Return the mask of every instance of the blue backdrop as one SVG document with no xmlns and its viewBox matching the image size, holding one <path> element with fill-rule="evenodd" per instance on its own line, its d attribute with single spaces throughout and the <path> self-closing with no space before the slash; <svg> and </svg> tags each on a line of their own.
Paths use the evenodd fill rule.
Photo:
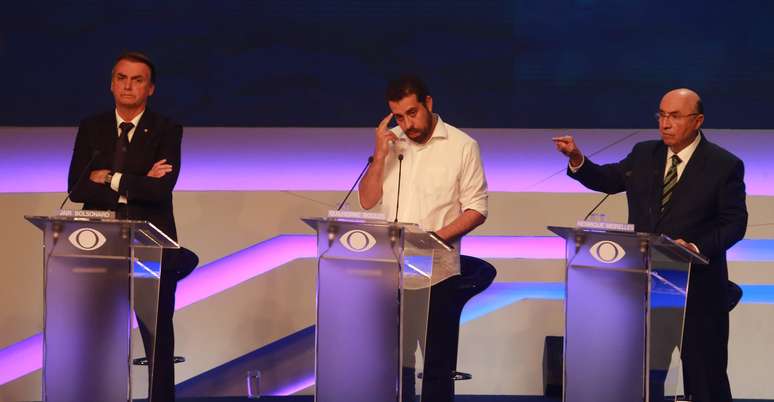
<svg viewBox="0 0 774 402">
<path fill-rule="evenodd" d="M 0 19 L 0 71 L 3 81 L 0 102 L 0 125 L 73 125 L 87 115 L 110 108 L 109 73 L 115 56 L 124 50 L 143 50 L 155 60 L 160 74 L 151 106 L 190 126 L 374 126 L 387 111 L 383 98 L 385 79 L 401 72 L 416 72 L 427 79 L 440 114 L 459 127 L 655 127 L 652 116 L 664 91 L 679 86 L 693 87 L 705 98 L 707 128 L 772 128 L 768 115 L 774 108 L 774 45 L 773 2 L 764 0 L 743 2 L 551 0 L 543 1 L 323 1 L 101 1 L 15 2 L 4 5 Z"/>
</svg>

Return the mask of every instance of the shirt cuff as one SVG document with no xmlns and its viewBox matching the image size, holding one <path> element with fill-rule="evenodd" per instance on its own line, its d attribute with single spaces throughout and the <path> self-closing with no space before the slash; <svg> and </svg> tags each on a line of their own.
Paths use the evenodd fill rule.
<svg viewBox="0 0 774 402">
<path fill-rule="evenodd" d="M 120 181 L 123 173 L 117 172 L 113 174 L 110 184 L 110 188 L 114 191 L 118 192 L 119 191 Z"/>
<path fill-rule="evenodd" d="M 574 174 L 578 172 L 585 162 L 585 156 L 586 155 L 582 156 L 582 160 L 580 164 L 576 167 L 573 167 L 571 163 L 569 162 L 568 161 L 568 166 L 571 172 Z"/>
</svg>

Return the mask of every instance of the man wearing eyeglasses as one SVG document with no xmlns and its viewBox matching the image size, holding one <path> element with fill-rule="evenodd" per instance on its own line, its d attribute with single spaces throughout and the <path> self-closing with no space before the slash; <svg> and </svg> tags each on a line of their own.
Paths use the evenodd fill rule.
<svg viewBox="0 0 774 402">
<path fill-rule="evenodd" d="M 571 136 L 553 138 L 557 150 L 569 157 L 568 175 L 590 189 L 610 194 L 626 191 L 630 221 L 638 232 L 660 233 L 670 236 L 683 246 L 708 257 L 710 263 L 691 270 L 681 353 L 683 365 L 685 395 L 695 402 L 732 402 L 727 372 L 728 338 L 729 329 L 727 296 L 728 282 L 726 251 L 744 237 L 747 221 L 743 162 L 731 153 L 708 140 L 701 131 L 704 118 L 702 100 L 693 90 L 676 88 L 663 96 L 657 114 L 661 141 L 647 141 L 636 144 L 630 153 L 618 163 L 598 165 L 583 155 Z"/>
</svg>

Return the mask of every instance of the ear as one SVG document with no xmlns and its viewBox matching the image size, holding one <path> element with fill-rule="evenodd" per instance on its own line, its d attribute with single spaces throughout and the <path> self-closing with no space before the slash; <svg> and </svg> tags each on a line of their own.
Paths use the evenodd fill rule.
<svg viewBox="0 0 774 402">
<path fill-rule="evenodd" d="M 155 84 L 150 83 L 152 84 L 150 84 L 149 95 L 147 96 L 150 96 L 154 94 L 155 90 Z"/>
<path fill-rule="evenodd" d="M 427 95 L 424 102 L 425 107 L 429 110 L 428 111 L 432 113 L 433 107 L 433 100 L 431 96 L 429 95 Z"/>
<path fill-rule="evenodd" d="M 694 130 L 698 130 L 702 125 L 704 121 L 704 116 L 705 115 L 701 114 L 699 115 L 698 115 L 694 123 Z"/>
</svg>

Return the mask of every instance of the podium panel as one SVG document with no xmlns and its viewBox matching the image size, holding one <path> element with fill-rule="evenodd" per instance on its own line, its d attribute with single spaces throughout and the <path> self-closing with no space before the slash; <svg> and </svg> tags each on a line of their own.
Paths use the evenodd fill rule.
<svg viewBox="0 0 774 402">
<path fill-rule="evenodd" d="M 442 247 L 438 242 L 415 226 L 377 221 L 361 221 L 342 219 L 315 218 L 303 220 L 318 231 L 317 325 L 316 329 L 315 398 L 317 402 L 330 402 L 346 400 L 357 401 L 394 402 L 399 400 L 414 401 L 421 391 L 422 354 L 425 343 L 434 247 Z"/>
<path fill-rule="evenodd" d="M 681 382 L 679 357 L 672 359 L 680 344 L 690 268 L 692 261 L 707 262 L 701 256 L 691 253 L 665 237 L 648 234 L 590 229 L 548 227 L 553 231 L 566 239 L 567 277 L 565 307 L 564 382 L 563 400 L 571 402 L 593 402 L 604 400 L 639 402 L 652 400 L 662 402 L 664 395 L 678 395 Z"/>
<path fill-rule="evenodd" d="M 170 248 L 178 246 L 148 223 L 135 221 L 95 220 L 54 217 L 26 217 L 44 232 L 44 325 L 43 400 L 49 402 L 89 401 L 100 402 L 126 401 L 131 399 L 131 338 L 133 313 L 155 335 L 159 278 L 164 246 Z"/>
</svg>

